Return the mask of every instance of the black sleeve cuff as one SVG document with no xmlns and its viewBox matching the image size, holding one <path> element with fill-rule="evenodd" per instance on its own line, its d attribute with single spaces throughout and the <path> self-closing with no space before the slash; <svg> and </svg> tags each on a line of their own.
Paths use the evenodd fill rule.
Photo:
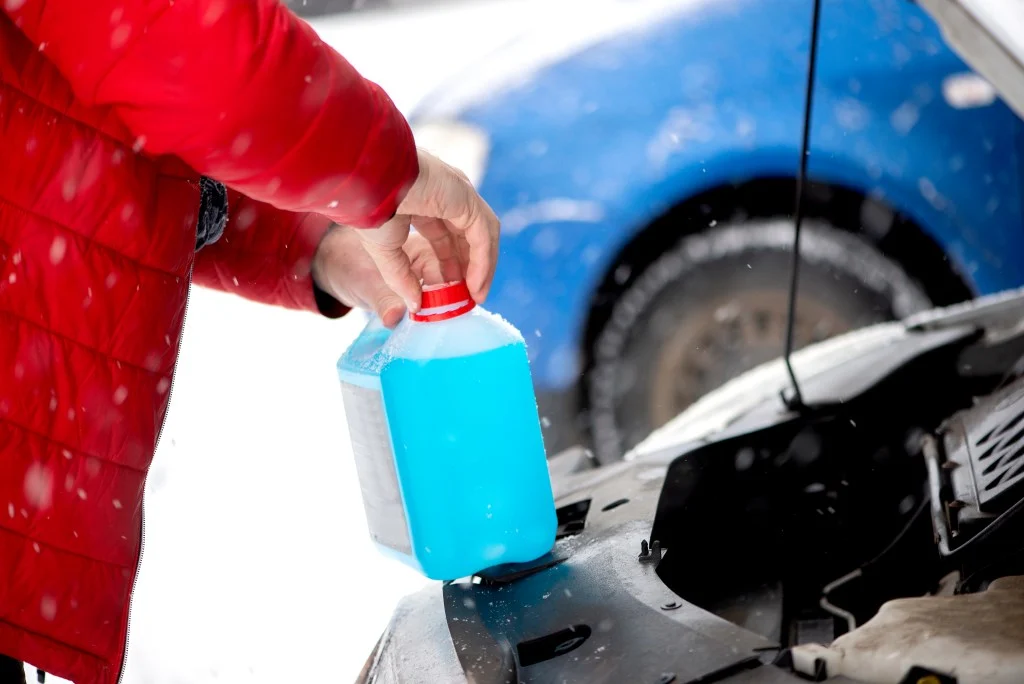
<svg viewBox="0 0 1024 684">
<path fill-rule="evenodd" d="M 350 309 L 332 296 L 324 291 L 313 280 L 313 291 L 315 303 L 321 315 L 331 319 L 336 319 L 345 315 Z"/>
</svg>

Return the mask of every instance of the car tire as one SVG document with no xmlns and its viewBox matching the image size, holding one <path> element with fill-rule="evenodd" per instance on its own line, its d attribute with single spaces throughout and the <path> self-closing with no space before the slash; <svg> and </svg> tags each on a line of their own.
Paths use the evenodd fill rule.
<svg viewBox="0 0 1024 684">
<path fill-rule="evenodd" d="M 742 372 L 780 355 L 784 344 L 793 234 L 792 220 L 780 218 L 751 221 L 713 228 L 687 237 L 644 269 L 618 298 L 593 347 L 593 363 L 587 377 L 588 421 L 595 454 L 602 464 L 616 460 L 653 430 L 679 413 L 695 399 Z M 931 306 L 925 291 L 903 269 L 864 239 L 820 221 L 806 221 L 801 236 L 801 265 L 795 334 L 797 348 L 865 325 L 906 316 Z"/>
</svg>

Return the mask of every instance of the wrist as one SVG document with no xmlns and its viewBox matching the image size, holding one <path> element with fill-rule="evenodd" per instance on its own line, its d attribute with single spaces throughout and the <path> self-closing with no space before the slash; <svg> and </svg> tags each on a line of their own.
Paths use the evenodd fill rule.
<svg viewBox="0 0 1024 684">
<path fill-rule="evenodd" d="M 320 239 L 315 250 L 311 267 L 311 276 L 315 286 L 319 288 L 325 292 L 330 293 L 331 289 L 327 275 L 328 271 L 329 256 L 333 240 L 330 239 L 334 233 L 343 228 L 339 224 L 331 223 Z"/>
<path fill-rule="evenodd" d="M 337 318 L 342 316 L 351 309 L 341 301 L 334 292 L 328 275 L 333 245 L 335 241 L 332 236 L 343 227 L 333 222 L 324 233 L 318 244 L 312 261 L 310 274 L 312 282 L 314 301 L 320 314 L 330 318 Z"/>
</svg>

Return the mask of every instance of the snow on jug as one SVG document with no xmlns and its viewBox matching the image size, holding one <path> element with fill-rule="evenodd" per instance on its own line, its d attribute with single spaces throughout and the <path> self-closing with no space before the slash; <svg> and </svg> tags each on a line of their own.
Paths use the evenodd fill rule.
<svg viewBox="0 0 1024 684">
<path fill-rule="evenodd" d="M 406 317 L 392 333 L 375 317 L 338 361 L 345 410 L 371 536 L 384 553 L 395 556 L 432 579 L 457 579 L 498 564 L 533 561 L 553 547 L 557 525 L 553 497 L 525 344 L 522 335 L 502 318 L 475 306 L 464 282 L 424 287 L 420 312 Z"/>
</svg>

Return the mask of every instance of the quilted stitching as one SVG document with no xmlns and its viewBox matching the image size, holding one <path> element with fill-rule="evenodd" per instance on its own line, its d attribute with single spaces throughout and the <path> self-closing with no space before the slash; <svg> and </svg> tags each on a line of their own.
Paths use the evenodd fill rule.
<svg viewBox="0 0 1024 684">
<path fill-rule="evenodd" d="M 86 681 L 113 678 L 121 658 L 128 601 L 140 545 L 141 505 L 145 478 L 166 408 L 194 254 L 199 177 L 177 162 L 137 155 L 122 125 L 103 111 L 77 105 L 59 76 L 40 59 L 18 58 L 25 71 L 36 76 L 32 83 L 10 82 L 10 50 L 0 19 L 0 159 L 26 160 L 14 170 L 0 167 L 0 465 L 0 650 Z"/>
</svg>

